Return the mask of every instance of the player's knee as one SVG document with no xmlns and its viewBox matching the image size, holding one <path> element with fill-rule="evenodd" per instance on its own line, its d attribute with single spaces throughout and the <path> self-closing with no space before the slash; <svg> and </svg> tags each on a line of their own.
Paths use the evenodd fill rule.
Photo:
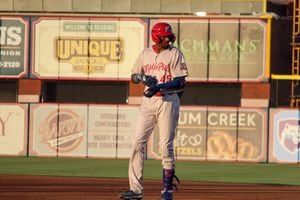
<svg viewBox="0 0 300 200">
<path fill-rule="evenodd" d="M 144 143 L 136 142 L 133 144 L 133 147 L 134 151 L 140 152 L 144 153 L 145 149 L 145 144 Z"/>
</svg>

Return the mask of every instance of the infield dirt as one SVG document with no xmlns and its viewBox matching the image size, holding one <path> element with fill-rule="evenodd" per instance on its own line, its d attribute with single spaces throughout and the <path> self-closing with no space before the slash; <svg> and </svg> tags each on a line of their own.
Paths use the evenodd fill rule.
<svg viewBox="0 0 300 200">
<path fill-rule="evenodd" d="M 108 200 L 119 199 L 118 194 L 128 189 L 128 183 L 127 179 L 117 179 L 87 178 L 61 177 L 31 176 L 6 176 L 2 175 L 0 178 L 0 199 L 3 200 L 103 200 Z M 175 192 L 175 199 L 188 200 L 295 200 L 300 199 L 300 186 L 261 185 L 249 184 L 232 184 L 214 183 L 194 182 L 181 180 L 178 192 Z M 159 200 L 161 180 L 145 180 L 144 200 Z"/>
</svg>

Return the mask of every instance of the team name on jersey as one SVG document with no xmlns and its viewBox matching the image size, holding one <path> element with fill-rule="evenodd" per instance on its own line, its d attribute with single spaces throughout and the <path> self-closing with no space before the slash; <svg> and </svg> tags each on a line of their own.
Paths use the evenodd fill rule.
<svg viewBox="0 0 300 200">
<path fill-rule="evenodd" d="M 145 73 L 148 73 L 152 71 L 168 71 L 166 72 L 170 71 L 170 67 L 169 64 L 166 64 L 162 62 L 158 63 L 154 63 L 145 65 L 144 68 Z"/>
</svg>

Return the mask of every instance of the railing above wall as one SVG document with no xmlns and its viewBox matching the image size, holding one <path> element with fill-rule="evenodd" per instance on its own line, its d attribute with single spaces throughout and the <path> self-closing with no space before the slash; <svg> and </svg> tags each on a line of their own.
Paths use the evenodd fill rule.
<svg viewBox="0 0 300 200">
<path fill-rule="evenodd" d="M 178 0 L 91 0 L 87 1 L 75 0 L 6 0 L 1 2 L 0 7 L 0 11 L 5 12 L 48 12 L 71 13 L 98 13 L 107 14 L 116 13 L 139 14 L 179 14 L 183 15 L 187 14 L 189 15 L 199 11 L 203 11 L 209 13 L 215 13 L 219 14 L 226 13 L 261 13 L 266 11 L 267 0 L 193 0 L 186 0 L 182 1 Z"/>
</svg>

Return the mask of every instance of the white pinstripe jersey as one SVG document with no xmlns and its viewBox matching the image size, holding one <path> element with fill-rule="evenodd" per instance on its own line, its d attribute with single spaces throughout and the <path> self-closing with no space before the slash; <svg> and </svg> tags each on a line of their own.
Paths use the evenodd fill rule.
<svg viewBox="0 0 300 200">
<path fill-rule="evenodd" d="M 183 53 L 177 48 L 171 45 L 168 49 L 164 50 L 158 54 L 152 49 L 152 47 L 144 49 L 137 59 L 134 65 L 132 70 L 132 74 L 141 73 L 147 75 L 155 76 L 159 83 L 164 83 L 172 80 L 177 77 L 184 77 L 188 75 L 187 67 L 186 64 Z"/>
</svg>

